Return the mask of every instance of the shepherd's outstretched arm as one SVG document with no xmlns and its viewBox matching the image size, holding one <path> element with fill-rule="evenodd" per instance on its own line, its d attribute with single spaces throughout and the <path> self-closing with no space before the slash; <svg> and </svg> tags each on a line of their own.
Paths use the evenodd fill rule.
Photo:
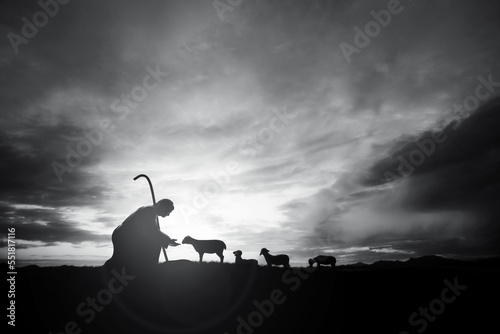
<svg viewBox="0 0 500 334">
<path fill-rule="evenodd" d="M 176 246 L 180 245 L 176 240 L 178 239 L 173 239 L 164 233 L 158 230 L 155 233 L 155 237 L 157 242 L 164 247 L 172 246 Z"/>
</svg>

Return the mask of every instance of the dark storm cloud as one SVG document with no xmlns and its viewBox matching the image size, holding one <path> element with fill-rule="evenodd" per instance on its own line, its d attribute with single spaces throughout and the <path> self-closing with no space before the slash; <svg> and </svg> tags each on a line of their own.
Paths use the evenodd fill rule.
<svg viewBox="0 0 500 334">
<path fill-rule="evenodd" d="M 12 203 L 41 204 L 51 207 L 70 205 L 82 206 L 91 203 L 93 198 L 101 196 L 106 186 L 97 185 L 97 177 L 87 173 L 83 168 L 95 165 L 100 159 L 102 150 L 96 149 L 84 161 L 79 169 L 64 174 L 64 184 L 58 181 L 52 166 L 53 161 L 63 162 L 67 153 L 66 144 L 75 148 L 77 138 L 82 138 L 82 131 L 92 126 L 81 115 L 91 113 L 95 107 L 79 100 L 80 96 L 73 96 L 77 102 L 61 106 L 45 101 L 54 92 L 76 84 L 85 89 L 103 92 L 114 88 L 110 83 L 117 81 L 116 68 L 121 63 L 117 62 L 117 43 L 110 36 L 110 30 L 103 27 L 112 13 L 110 6 L 93 2 L 87 3 L 87 8 L 81 8 L 79 2 L 73 1 L 66 5 L 61 5 L 58 12 L 28 43 L 19 45 L 19 53 L 15 55 L 7 38 L 2 39 L 1 45 L 3 56 L 1 89 L 2 123 L 0 127 L 2 131 L 0 148 L 2 159 L 0 170 L 5 177 L 0 180 L 2 199 Z M 2 35 L 12 32 L 20 34 L 23 23 L 22 16 L 31 19 L 33 14 L 41 10 L 37 2 L 7 2 L 0 18 Z M 68 99 L 75 92 L 68 92 Z"/>
<path fill-rule="evenodd" d="M 141 40 L 159 37 L 163 32 L 155 27 L 165 19 L 172 2 L 151 2 L 147 7 L 138 1 L 89 1 L 83 2 L 73 1 L 60 7 L 59 12 L 26 44 L 21 44 L 17 56 L 13 51 L 8 38 L 2 39 L 2 49 L 5 54 L 4 58 L 11 64 L 8 70 L 10 84 L 22 85 L 25 92 L 33 98 L 37 96 L 37 87 L 43 84 L 44 90 L 38 90 L 39 94 L 43 94 L 52 87 L 78 83 L 99 91 L 112 92 L 122 80 L 126 82 L 136 78 L 136 74 L 141 73 L 147 64 L 136 59 L 130 63 L 121 55 L 125 48 L 140 48 Z M 23 23 L 20 18 L 25 17 L 30 20 L 35 13 L 41 10 L 37 2 L 8 2 L 0 17 L 2 36 L 10 32 L 20 34 Z M 150 45 L 142 49 L 142 53 L 152 53 L 158 49 Z M 122 40 L 126 31 L 136 31 L 129 41 Z M 127 72 L 119 69 L 123 66 L 127 66 Z"/>
<path fill-rule="evenodd" d="M 80 228 L 73 222 L 68 222 L 59 211 L 49 208 L 40 207 L 34 208 L 18 208 L 5 204 L 0 204 L 0 225 L 3 230 L 14 226 L 16 230 L 16 238 L 19 240 L 43 242 L 43 246 L 49 246 L 61 242 L 77 244 L 87 241 L 100 242 L 108 242 L 110 237 L 107 235 L 100 235 Z"/>
<path fill-rule="evenodd" d="M 494 64 L 490 61 L 499 55 L 500 49 L 489 37 L 500 28 L 500 24 L 495 14 L 499 9 L 499 2 L 487 0 L 474 3 L 445 1 L 439 2 L 417 2 L 401 1 L 402 12 L 392 16 L 391 22 L 377 34 L 361 52 L 352 56 L 352 61 L 348 69 L 349 75 L 346 79 L 353 89 L 355 104 L 352 111 L 368 108 L 379 107 L 389 98 L 395 102 L 401 103 L 403 107 L 416 103 L 425 105 L 434 100 L 440 92 L 452 90 L 456 93 L 463 94 L 466 87 L 462 85 L 450 87 L 450 82 L 463 81 L 464 77 L 475 76 L 479 73 L 491 71 Z M 368 1 L 365 5 L 352 4 L 351 11 L 356 14 L 354 18 L 342 24 L 340 35 L 345 42 L 354 44 L 354 25 L 364 29 L 364 25 L 374 19 L 370 12 L 386 9 L 388 1 Z M 474 52 L 464 52 L 465 47 Z"/>
<path fill-rule="evenodd" d="M 52 164 L 59 156 L 59 151 L 53 149 L 61 145 L 54 143 L 63 139 L 59 134 L 52 134 L 48 131 L 40 137 L 45 140 L 37 140 L 29 135 L 23 135 L 3 141 L 0 145 L 0 154 L 2 158 L 0 165 L 0 175 L 4 175 L 0 181 L 0 195 L 2 199 L 2 213 L 0 217 L 0 224 L 5 227 L 14 225 L 19 233 L 17 238 L 32 241 L 40 241 L 48 245 L 57 242 L 63 242 L 78 243 L 86 240 L 93 241 L 103 240 L 100 236 L 79 228 L 72 222 L 65 220 L 60 211 L 68 207 L 76 207 L 95 206 L 106 197 L 107 187 L 100 177 L 82 170 L 65 174 L 65 182 L 59 182 L 52 168 Z M 19 204 L 28 205 L 29 209 L 17 209 Z M 39 135 L 44 128 L 39 128 L 32 130 Z M 44 207 L 42 209 L 31 209 L 32 205 Z M 48 223 L 44 224 L 38 223 L 39 219 Z"/>
<path fill-rule="evenodd" d="M 410 209 L 421 210 L 446 209 L 468 209 L 486 212 L 496 212 L 500 196 L 500 133 L 498 129 L 500 125 L 500 99 L 496 99 L 483 106 L 469 117 L 463 120 L 456 119 L 443 129 L 439 137 L 435 136 L 436 131 L 428 131 L 417 137 L 399 143 L 392 150 L 392 156 L 379 161 L 370 168 L 369 176 L 364 180 L 366 185 L 374 185 L 383 183 L 395 176 L 401 178 L 401 174 L 410 176 L 408 186 L 411 190 L 403 203 Z M 445 141 L 440 143 L 435 141 L 436 137 Z M 418 162 L 418 166 L 411 161 Z"/>
<path fill-rule="evenodd" d="M 413 176 L 405 180 L 405 193 L 391 193 L 381 177 L 386 169 L 398 167 L 382 158 L 368 173 L 365 167 L 388 146 L 384 144 L 405 132 L 417 133 L 442 113 L 440 107 L 470 93 L 469 84 L 479 73 L 488 73 L 500 54 L 496 36 L 499 30 L 498 1 L 456 2 L 401 1 L 405 8 L 348 64 L 338 45 L 341 41 L 353 43 L 354 26 L 362 27 L 373 18 L 369 11 L 385 9 L 388 1 L 245 1 L 220 22 L 211 1 L 90 1 L 70 1 L 26 44 L 20 45 L 16 55 L 5 35 L 20 32 L 23 15 L 29 19 L 40 9 L 37 2 L 6 2 L 0 11 L 1 57 L 0 106 L 2 110 L 0 126 L 0 171 L 3 176 L 0 193 L 5 208 L 2 225 L 15 219 L 29 240 L 50 243 L 68 241 L 74 243 L 102 238 L 78 225 L 79 217 L 85 216 L 85 223 L 107 231 L 139 199 L 128 183 L 133 173 L 190 174 L 203 177 L 234 159 L 244 167 L 222 194 L 277 197 L 281 200 L 267 202 L 269 219 L 280 219 L 270 208 L 282 205 L 287 221 L 282 222 L 283 230 L 296 232 L 288 244 L 300 244 L 311 226 L 331 240 L 346 245 L 368 243 L 371 247 L 391 237 L 393 249 L 404 251 L 407 239 L 432 238 L 432 234 L 443 230 L 456 237 L 456 230 L 431 226 L 446 213 L 409 219 L 407 212 L 425 213 L 457 208 L 491 217 L 488 186 L 486 180 L 472 179 L 461 188 L 440 183 L 455 182 L 459 172 L 438 174 L 452 165 L 452 156 L 443 164 L 436 162 L 445 146 L 440 147 Z M 118 118 L 109 105 L 141 83 L 146 67 L 158 64 L 171 73 L 166 81 L 125 120 L 117 123 L 116 130 L 59 183 L 52 169 L 52 161 L 64 162 L 67 144 L 74 148 L 80 137 L 102 117 Z M 301 113 L 252 160 L 242 154 L 240 144 L 269 126 L 272 109 L 287 106 Z M 246 218 L 235 208 L 233 216 L 209 223 L 216 231 Z M 415 144 L 406 137 L 392 147 L 392 152 L 408 153 Z M 190 187 L 182 181 L 174 192 L 189 203 Z M 477 200 L 467 200 L 461 189 L 482 193 Z M 222 212 L 207 210 L 207 217 L 223 217 Z M 257 230 L 268 236 L 265 218 Z M 237 200 L 227 197 L 231 207 L 238 207 Z M 466 159 L 480 161 L 471 150 Z M 462 173 L 473 166 L 464 162 Z M 108 211 L 109 217 L 92 218 Z M 252 241 L 251 232 L 243 239 Z M 422 252 L 425 246 L 412 246 Z M 63 212 L 72 211 L 69 219 Z"/>
<path fill-rule="evenodd" d="M 65 182 L 59 182 L 52 168 L 52 163 L 59 157 L 58 152 L 52 152 L 44 145 L 50 145 L 50 135 L 42 137 L 47 141 L 26 140 L 26 138 L 5 140 L 0 146 L 0 153 L 2 157 L 0 164 L 0 173 L 4 176 L 0 181 L 0 192 L 2 196 L 2 200 L 11 203 L 34 204 L 52 207 L 75 206 L 82 206 L 92 204 L 97 197 L 102 197 L 107 189 L 99 179 L 99 177 L 83 171 L 68 173 L 65 177 Z"/>
<path fill-rule="evenodd" d="M 425 105 L 437 101 L 440 93 L 451 91 L 460 94 L 467 88 L 462 85 L 450 87 L 450 82 L 485 71 L 491 71 L 492 64 L 490 60 L 500 56 L 500 49 L 491 38 L 500 27 L 500 23 L 496 18 L 499 6 L 497 1 L 481 1 L 473 4 L 464 2 L 401 2 L 404 9 L 399 15 L 393 17 L 389 25 L 381 30 L 361 52 L 352 56 L 352 63 L 346 66 L 347 62 L 340 50 L 339 43 L 343 41 L 353 44 L 355 26 L 362 27 L 374 18 L 369 13 L 387 8 L 386 0 L 353 3 L 346 1 L 325 2 L 315 1 L 292 5 L 286 1 L 264 2 L 251 6 L 254 15 L 242 16 L 241 23 L 227 26 L 235 28 L 219 44 L 218 51 L 228 49 L 223 55 L 234 55 L 228 59 L 235 62 L 240 70 L 245 67 L 262 69 L 256 73 L 260 85 L 266 88 L 264 94 L 270 101 L 279 96 L 282 100 L 292 100 L 299 104 L 304 100 L 317 102 L 317 108 L 326 108 L 325 104 L 332 95 L 346 92 L 351 104 L 350 112 L 357 113 L 365 109 L 379 109 L 389 100 L 402 106 L 418 104 Z M 210 53 L 205 50 L 202 56 L 209 57 Z M 342 82 L 342 87 L 336 84 L 337 79 Z M 464 48 L 475 51 L 464 53 Z M 266 20 L 262 17 L 273 17 L 273 20 Z M 270 50 L 265 54 L 259 50 Z M 478 34 L 487 38 L 477 38 Z M 239 10 L 244 11 L 243 5 Z"/>
<path fill-rule="evenodd" d="M 16 245 L 16 249 L 26 249 L 33 248 L 34 246 L 21 243 L 17 243 Z M 0 248 L 9 247 L 7 239 L 3 239 L 1 240 L 0 241 Z M 49 244 L 45 244 L 47 245 L 42 245 L 44 246 L 51 245 Z"/>
<path fill-rule="evenodd" d="M 392 156 L 379 161 L 370 168 L 368 177 L 363 180 L 366 185 L 374 185 L 388 182 L 387 173 L 398 176 L 401 170 L 409 175 L 396 191 L 401 195 L 400 206 L 409 212 L 463 212 L 473 217 L 475 226 L 466 238 L 478 249 L 481 244 L 486 250 L 497 249 L 500 238 L 500 225 L 498 224 L 500 195 L 500 135 L 498 129 L 500 125 L 500 99 L 498 98 L 482 106 L 468 118 L 461 120 L 455 119 L 441 131 L 443 142 L 439 143 L 434 141 L 436 131 L 428 131 L 415 138 L 400 142 L 392 150 Z M 425 142 L 429 155 L 421 155 L 425 160 L 420 166 L 412 165 L 409 159 L 411 155 L 416 156 L 416 151 L 421 151 Z M 402 158 L 407 159 L 402 168 Z M 449 224 L 460 224 L 450 220 Z"/>
<path fill-rule="evenodd" d="M 377 161 L 367 168 L 362 165 L 344 173 L 333 185 L 309 197 L 299 198 L 284 204 L 281 208 L 289 218 L 289 222 L 283 224 L 283 228 L 300 226 L 300 222 L 306 222 L 315 229 L 312 235 L 303 237 L 301 243 L 306 250 L 312 248 L 330 251 L 339 247 L 354 247 L 353 256 L 362 256 L 367 259 L 381 258 L 380 252 L 386 252 L 385 257 L 400 258 L 432 254 L 460 257 L 491 256 L 499 254 L 500 227 L 497 220 L 500 215 L 498 207 L 500 196 L 500 179 L 498 175 L 500 168 L 500 136 L 497 130 L 500 125 L 500 98 L 483 105 L 467 118 L 451 117 L 447 126 L 427 131 L 414 136 L 404 136 L 386 147 L 390 155 Z M 426 160 L 419 166 L 414 165 L 411 175 L 400 176 L 398 169 L 401 165 L 401 157 L 410 162 L 410 156 L 416 149 L 423 152 L 424 142 L 428 154 L 422 153 Z M 389 250 L 357 250 L 361 247 L 376 248 L 385 243 L 392 246 Z M 446 139 L 437 143 L 433 138 Z M 402 170 L 408 172 L 408 163 Z"/>
</svg>

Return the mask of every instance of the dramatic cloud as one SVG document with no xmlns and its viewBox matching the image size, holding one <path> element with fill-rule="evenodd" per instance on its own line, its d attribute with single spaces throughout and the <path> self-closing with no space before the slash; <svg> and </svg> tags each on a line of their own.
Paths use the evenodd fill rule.
<svg viewBox="0 0 500 334">
<path fill-rule="evenodd" d="M 500 230 L 497 220 L 500 213 L 498 207 L 500 185 L 497 173 L 500 166 L 499 135 L 495 129 L 500 125 L 500 98 L 486 104 L 467 118 L 453 117 L 451 123 L 443 128 L 427 131 L 418 136 L 399 140 L 389 148 L 390 156 L 379 160 L 366 170 L 359 170 L 357 182 L 349 187 L 343 186 L 342 182 L 322 191 L 310 198 L 290 202 L 282 208 L 292 217 L 297 217 L 299 222 L 307 220 L 316 226 L 315 237 L 305 241 L 308 246 L 320 245 L 327 249 L 332 246 L 351 245 L 374 245 L 387 242 L 404 255 L 409 252 L 421 255 L 435 253 L 458 256 L 497 255 Z M 360 191 L 351 191 L 355 186 L 366 188 Z M 347 175 L 342 180 L 349 179 Z"/>
<path fill-rule="evenodd" d="M 497 1 L 400 2 L 400 11 L 363 46 L 355 44 L 375 13 L 387 9 L 389 1 L 246 1 L 221 14 L 210 1 L 91 1 L 65 3 L 27 42 L 14 46 L 8 36 L 23 35 L 24 26 L 41 8 L 39 2 L 9 2 L 1 5 L 0 84 L 1 224 L 19 226 L 16 237 L 26 243 L 21 256 L 54 255 L 62 243 L 66 253 L 85 258 L 97 245 L 102 247 L 102 257 L 111 254 L 109 238 L 114 227 L 139 206 L 151 204 L 149 189 L 143 180 L 133 181 L 133 176 L 146 172 L 153 180 L 157 198 L 170 197 L 177 209 L 161 226 L 173 237 L 223 238 L 233 248 L 252 254 L 262 247 L 291 254 L 294 264 L 320 252 L 335 253 L 346 261 L 409 257 L 431 252 L 458 256 L 495 254 L 495 211 L 498 157 L 494 104 L 477 112 L 457 124 L 453 103 L 465 103 L 468 96 L 475 96 L 480 77 L 493 83 L 478 93 L 491 99 L 498 95 L 500 48 L 496 37 L 500 28 Z M 413 171 L 401 178 L 399 155 L 407 160 L 420 143 L 431 140 L 438 130 L 444 130 L 448 138 Z M 195 258 L 190 250 L 180 247 L 171 250 L 172 258 Z M 340 47 L 343 42 L 360 49 L 347 57 Z"/>
<path fill-rule="evenodd" d="M 22 241 L 20 242 L 21 247 L 25 241 L 38 241 L 42 243 L 37 246 L 49 246 L 64 242 L 77 244 L 91 240 L 95 242 L 109 242 L 109 235 L 103 235 L 91 232 L 85 229 L 78 228 L 78 223 L 69 221 L 65 216 L 60 207 L 57 212 L 54 209 L 35 205 L 16 205 L 12 206 L 2 205 L 0 208 L 0 225 L 3 230 L 7 230 L 10 227 L 15 227 L 15 231 Z"/>
</svg>

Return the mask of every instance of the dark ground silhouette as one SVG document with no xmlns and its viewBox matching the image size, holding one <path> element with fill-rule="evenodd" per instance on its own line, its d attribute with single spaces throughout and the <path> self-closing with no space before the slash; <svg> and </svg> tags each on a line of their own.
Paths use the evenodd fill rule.
<svg viewBox="0 0 500 334">
<path fill-rule="evenodd" d="M 246 266 L 215 263 L 195 263 L 188 261 L 177 261 L 161 264 L 152 272 L 132 278 L 126 270 L 110 273 L 99 267 L 19 267 L 16 285 L 17 329 L 29 330 L 34 333 L 78 333 L 122 333 L 299 333 L 399 333 L 403 331 L 415 333 L 425 325 L 425 333 L 485 332 L 488 327 L 497 328 L 500 269 L 500 259 L 467 262 L 428 257 L 405 262 L 381 262 L 366 266 L 339 266 L 335 269 L 324 267 L 318 271 L 313 268 L 289 268 Z M 441 313 L 429 321 L 419 315 L 412 320 L 419 325 L 412 326 L 408 319 L 413 313 L 430 306 Z M 441 298 L 453 299 L 453 293 L 450 289 L 442 296 L 446 279 L 450 285 L 459 284 L 458 296 L 450 303 L 442 303 L 445 310 L 439 310 Z"/>
</svg>

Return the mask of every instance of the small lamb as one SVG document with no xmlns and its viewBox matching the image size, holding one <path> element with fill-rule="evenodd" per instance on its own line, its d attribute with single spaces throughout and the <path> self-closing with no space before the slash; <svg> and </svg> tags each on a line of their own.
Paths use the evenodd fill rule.
<svg viewBox="0 0 500 334">
<path fill-rule="evenodd" d="M 263 255 L 266 261 L 268 266 L 277 265 L 282 265 L 287 268 L 291 267 L 290 266 L 289 263 L 289 259 L 288 255 L 283 254 L 272 256 L 274 255 L 269 254 L 269 250 L 265 248 L 262 248 L 260 254 L 261 255 Z"/>
<path fill-rule="evenodd" d="M 317 263 L 317 267 L 320 267 L 320 265 L 331 265 L 332 268 L 335 267 L 336 263 L 336 258 L 332 256 L 323 255 L 319 255 L 315 257 L 308 260 L 310 268 L 311 267 L 312 267 L 314 263 Z"/>
<path fill-rule="evenodd" d="M 187 236 L 183 239 L 182 244 L 190 244 L 194 247 L 195 251 L 199 253 L 201 263 L 203 258 L 204 253 L 212 254 L 214 253 L 218 255 L 222 264 L 224 257 L 223 252 L 226 248 L 226 244 L 220 240 L 198 240 L 193 238 L 189 236 Z"/>
<path fill-rule="evenodd" d="M 234 256 L 235 254 L 235 263 L 239 264 L 258 265 L 258 261 L 254 259 L 242 259 L 242 252 L 241 250 L 238 250 L 233 252 Z"/>
</svg>

